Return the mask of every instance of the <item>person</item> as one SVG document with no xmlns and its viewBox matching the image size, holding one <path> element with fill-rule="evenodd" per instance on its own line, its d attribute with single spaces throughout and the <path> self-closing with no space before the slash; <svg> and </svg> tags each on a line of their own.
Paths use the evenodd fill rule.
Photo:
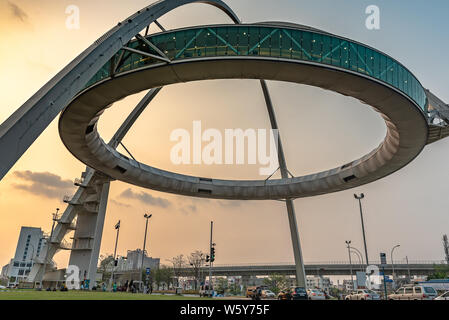
<svg viewBox="0 0 449 320">
<path fill-rule="evenodd" d="M 133 293 L 134 286 L 134 282 L 132 279 L 129 284 L 129 292 Z"/>
<path fill-rule="evenodd" d="M 116 292 L 117 290 L 117 285 L 114 281 L 113 286 L 113 292 Z"/>
</svg>

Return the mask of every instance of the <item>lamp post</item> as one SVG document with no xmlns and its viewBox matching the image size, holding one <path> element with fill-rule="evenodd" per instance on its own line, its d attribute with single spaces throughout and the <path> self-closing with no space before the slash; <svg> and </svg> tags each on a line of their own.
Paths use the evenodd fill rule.
<svg viewBox="0 0 449 320">
<path fill-rule="evenodd" d="M 397 249 L 395 248 L 400 247 L 399 243 L 398 245 L 394 246 L 391 250 L 390 256 L 391 258 L 392 268 L 392 272 L 393 282 L 395 279 L 395 275 L 394 264 L 393 255 L 394 249 Z"/>
<path fill-rule="evenodd" d="M 354 194 L 355 199 L 357 199 L 359 203 L 362 230 L 364 245 L 366 260 L 367 267 L 369 265 L 369 261 L 367 248 L 366 241 L 365 231 L 364 224 L 363 214 L 361 200 L 362 199 L 364 198 L 364 194 L 362 192 L 360 195 Z"/>
<path fill-rule="evenodd" d="M 113 266 L 111 272 L 110 285 L 111 289 L 113 287 L 114 279 L 113 279 L 115 267 L 116 265 L 116 254 L 118 242 L 120 226 L 120 222 L 121 224 L 120 219 L 117 224 L 116 224 L 114 228 L 117 230 L 116 239 L 115 243 L 114 256 L 113 255 L 114 261 Z"/>
<path fill-rule="evenodd" d="M 144 239 L 142 254 L 142 258 L 140 272 L 140 277 L 139 288 L 142 284 L 142 276 L 143 268 L 145 253 L 145 248 L 147 235 L 148 225 L 148 221 L 152 216 L 152 214 L 148 215 L 149 214 L 144 214 L 144 218 L 146 219 L 146 223 Z M 144 288 L 140 288 L 138 289 L 142 289 Z"/>
<path fill-rule="evenodd" d="M 408 276 L 409 278 L 408 280 L 410 283 L 411 279 L 411 274 L 409 264 L 408 256 L 405 257 L 406 260 L 408 272 Z"/>
<path fill-rule="evenodd" d="M 352 267 L 351 254 L 351 246 L 350 248 L 351 241 L 349 240 L 345 241 L 345 242 L 347 246 L 349 259 L 350 266 L 351 282 L 351 286 L 352 290 L 354 290 L 353 273 Z"/>
<path fill-rule="evenodd" d="M 353 247 L 350 247 L 351 251 L 352 249 L 351 253 L 354 253 L 358 258 L 361 270 L 362 272 L 363 270 L 363 259 L 361 254 L 360 251 Z"/>
<path fill-rule="evenodd" d="M 54 213 L 53 214 L 52 220 L 53 220 L 50 236 L 46 244 L 46 252 L 44 262 L 43 271 L 40 280 L 40 284 L 39 289 L 42 290 L 43 286 L 43 279 L 46 271 L 46 267 L 48 258 L 48 254 L 50 247 L 52 239 L 54 228 L 55 223 L 58 219 L 58 216 L 59 208 L 56 208 L 56 212 Z"/>
</svg>

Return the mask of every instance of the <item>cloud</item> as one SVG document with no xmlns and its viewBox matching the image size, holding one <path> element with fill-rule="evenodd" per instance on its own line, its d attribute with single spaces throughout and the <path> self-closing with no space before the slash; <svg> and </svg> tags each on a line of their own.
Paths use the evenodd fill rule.
<svg viewBox="0 0 449 320">
<path fill-rule="evenodd" d="M 44 196 L 48 198 L 62 198 L 65 194 L 69 194 L 73 192 L 74 186 L 72 180 L 64 180 L 59 176 L 55 174 L 48 172 L 33 172 L 28 170 L 26 171 L 16 171 L 12 174 L 18 179 L 28 183 L 29 184 L 17 183 L 13 183 L 13 187 L 17 189 L 25 191 L 38 196 Z"/>
<path fill-rule="evenodd" d="M 26 22 L 28 20 L 28 16 L 26 12 L 21 9 L 20 7 L 13 3 L 9 1 L 7 1 L 7 4 L 11 11 L 14 17 L 22 21 L 22 22 Z"/>
<path fill-rule="evenodd" d="M 131 206 L 131 205 L 117 201 L 113 199 L 109 199 L 109 202 L 112 204 L 122 207 L 130 208 Z"/>
<path fill-rule="evenodd" d="M 138 192 L 133 192 L 131 188 L 128 188 L 120 194 L 120 197 L 130 199 L 134 199 L 139 201 L 145 204 L 164 208 L 170 207 L 172 203 L 168 200 L 163 198 L 157 197 L 155 197 L 148 193 L 144 192 L 136 193 Z"/>
</svg>

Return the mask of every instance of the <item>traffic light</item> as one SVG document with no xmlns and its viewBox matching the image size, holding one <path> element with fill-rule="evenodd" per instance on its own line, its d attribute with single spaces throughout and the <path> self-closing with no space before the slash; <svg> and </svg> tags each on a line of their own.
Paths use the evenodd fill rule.
<svg viewBox="0 0 449 320">
<path fill-rule="evenodd" d="M 211 250 L 211 252 L 210 261 L 213 262 L 215 261 L 215 249 L 212 245 Z"/>
<path fill-rule="evenodd" d="M 210 256 L 208 255 L 206 255 L 206 262 L 209 262 L 210 260 Z"/>
</svg>

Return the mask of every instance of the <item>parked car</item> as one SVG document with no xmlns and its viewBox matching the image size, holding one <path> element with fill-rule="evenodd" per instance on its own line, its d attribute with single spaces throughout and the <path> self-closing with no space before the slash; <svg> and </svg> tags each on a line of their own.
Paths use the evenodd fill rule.
<svg viewBox="0 0 449 320">
<path fill-rule="evenodd" d="M 389 300 L 434 300 L 437 296 L 437 291 L 432 287 L 419 285 L 417 286 L 408 286 L 399 288 L 394 294 L 387 295 Z"/>
<path fill-rule="evenodd" d="M 5 286 L 1 285 L 0 286 L 0 290 L 3 290 L 7 289 Z"/>
<path fill-rule="evenodd" d="M 441 295 L 434 299 L 437 300 L 449 300 L 449 291 L 445 292 L 445 293 Z"/>
<path fill-rule="evenodd" d="M 286 289 L 287 290 L 281 290 L 278 295 L 278 300 L 291 300 L 291 297 L 290 290 Z"/>
<path fill-rule="evenodd" d="M 307 292 L 309 301 L 310 300 L 325 300 L 326 298 L 324 292 L 318 289 L 308 289 Z"/>
<path fill-rule="evenodd" d="M 374 291 L 366 289 L 360 289 L 358 290 L 353 292 L 345 297 L 345 300 L 380 300 L 380 295 L 378 294 Z"/>
<path fill-rule="evenodd" d="M 308 295 L 306 289 L 303 287 L 291 287 L 290 290 L 291 299 L 294 300 L 306 300 L 308 299 Z"/>
<path fill-rule="evenodd" d="M 266 299 L 275 298 L 275 294 L 270 290 L 264 289 L 266 290 L 262 290 L 262 298 Z"/>
</svg>

